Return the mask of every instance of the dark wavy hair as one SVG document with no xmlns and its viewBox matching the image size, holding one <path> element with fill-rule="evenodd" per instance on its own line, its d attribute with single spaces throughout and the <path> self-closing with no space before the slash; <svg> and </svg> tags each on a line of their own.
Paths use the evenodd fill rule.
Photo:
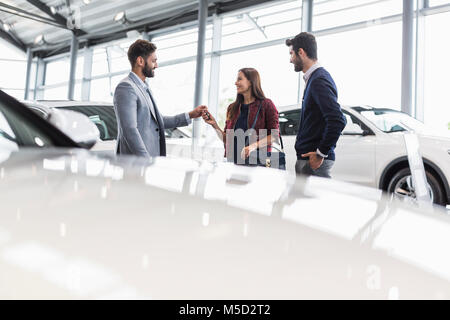
<svg viewBox="0 0 450 320">
<path fill-rule="evenodd" d="M 291 46 L 293 47 L 293 51 L 295 52 L 296 56 L 298 56 L 298 50 L 301 48 L 305 51 L 308 57 L 313 60 L 317 60 L 318 59 L 317 48 L 317 43 L 314 35 L 310 33 L 306 32 L 301 32 L 293 38 L 292 39 L 288 39 L 286 40 L 286 44 L 288 47 Z"/>
<path fill-rule="evenodd" d="M 138 57 L 140 56 L 145 59 L 155 51 L 157 50 L 156 45 L 146 40 L 143 40 L 139 39 L 134 42 L 129 48 L 127 53 L 129 61 L 133 68 L 135 64 Z"/>
<path fill-rule="evenodd" d="M 238 71 L 243 73 L 246 79 L 250 81 L 251 85 L 251 91 L 252 95 L 255 99 L 262 100 L 266 99 L 263 91 L 261 87 L 261 83 L 260 76 L 257 70 L 253 68 L 243 68 Z M 244 98 L 242 94 L 237 94 L 236 100 L 228 107 L 227 114 L 227 120 L 233 119 L 239 109 L 240 105 L 244 102 Z"/>
</svg>

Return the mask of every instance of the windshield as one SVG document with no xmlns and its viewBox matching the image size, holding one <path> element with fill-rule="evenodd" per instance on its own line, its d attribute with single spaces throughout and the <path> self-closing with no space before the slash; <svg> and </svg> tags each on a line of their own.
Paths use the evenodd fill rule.
<svg viewBox="0 0 450 320">
<path fill-rule="evenodd" d="M 387 133 L 407 131 L 413 131 L 419 133 L 429 132 L 430 128 L 426 127 L 423 123 L 408 115 L 404 113 L 398 111 L 387 109 L 374 109 L 370 110 L 360 110 L 359 112 L 366 118 L 370 121 L 379 129 Z"/>
<path fill-rule="evenodd" d="M 16 150 L 20 147 L 45 147 L 53 145 L 52 138 L 40 128 L 38 124 L 33 123 L 31 119 L 27 118 L 22 114 L 18 112 L 15 107 L 6 105 L 6 101 L 0 101 L 0 150 Z"/>
<path fill-rule="evenodd" d="M 180 128 L 176 127 L 178 128 L 166 129 L 165 130 L 165 134 L 166 138 L 173 138 L 177 139 L 182 138 L 190 138 L 191 136 L 191 135 L 188 130 L 184 130 L 184 128 Z"/>
</svg>

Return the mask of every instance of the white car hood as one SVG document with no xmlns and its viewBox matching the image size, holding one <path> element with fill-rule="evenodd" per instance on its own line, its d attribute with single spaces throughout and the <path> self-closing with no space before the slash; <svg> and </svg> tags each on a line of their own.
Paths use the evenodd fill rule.
<svg viewBox="0 0 450 320">
<path fill-rule="evenodd" d="M 0 272 L 2 276 L 1 299 L 89 299 L 128 298 L 161 299 L 288 299 L 311 298 L 450 298 L 450 218 L 439 212 L 427 212 L 390 201 L 383 197 L 372 200 L 345 193 L 345 185 L 334 182 L 330 187 L 324 179 L 295 179 L 287 173 L 265 168 L 243 168 L 224 163 L 215 165 L 192 160 L 157 158 L 150 164 L 133 157 L 120 159 L 94 157 L 84 151 L 68 150 L 48 153 L 29 151 L 14 153 L 0 164 Z"/>
<path fill-rule="evenodd" d="M 428 135 L 424 135 L 422 134 L 417 136 L 419 137 L 421 143 L 430 144 L 434 144 L 440 146 L 444 148 L 450 148 L 450 137 L 440 136 Z"/>
<path fill-rule="evenodd" d="M 417 134 L 418 139 L 420 148 L 423 156 L 427 156 L 428 158 L 440 163 L 440 168 L 444 171 L 446 176 L 450 178 L 450 171 L 448 171 L 448 166 L 450 162 L 450 137 L 430 135 Z M 392 137 L 395 137 L 400 142 L 404 142 L 404 135 L 403 131 L 398 133 L 394 133 L 388 134 Z"/>
</svg>

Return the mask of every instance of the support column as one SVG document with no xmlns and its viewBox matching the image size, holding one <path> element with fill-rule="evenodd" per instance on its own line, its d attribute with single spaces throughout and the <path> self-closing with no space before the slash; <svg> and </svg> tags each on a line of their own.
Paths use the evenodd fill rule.
<svg viewBox="0 0 450 320">
<path fill-rule="evenodd" d="M 40 100 L 44 99 L 44 91 L 42 87 L 45 83 L 46 67 L 46 63 L 42 58 L 38 58 L 37 62 L 36 71 L 35 87 L 34 91 L 34 95 L 33 99 L 36 100 Z"/>
<path fill-rule="evenodd" d="M 106 46 L 106 51 L 108 67 L 108 71 L 109 77 L 108 75 L 109 82 L 109 86 L 110 96 L 113 96 L 112 87 L 111 73 L 112 71 L 112 56 L 111 54 L 112 46 L 108 46 L 107 48 Z"/>
<path fill-rule="evenodd" d="M 76 66 L 78 51 L 78 40 L 75 35 L 76 34 L 72 33 L 72 37 L 70 53 L 70 71 L 69 75 L 68 92 L 68 98 L 69 100 L 73 100 L 74 96 L 75 80 L 76 70 Z"/>
<path fill-rule="evenodd" d="M 146 31 L 145 31 L 141 33 L 142 39 L 144 40 L 151 41 L 151 39 L 149 35 Z"/>
<path fill-rule="evenodd" d="M 416 56 L 415 63 L 415 70 L 414 93 L 414 104 L 415 108 L 414 112 L 415 118 L 423 122 L 424 120 L 424 97 L 425 75 L 425 62 L 426 64 L 425 55 L 425 17 L 420 11 L 428 6 L 428 0 L 416 0 L 416 26 L 415 49 Z"/>
<path fill-rule="evenodd" d="M 300 30 L 307 32 L 311 32 L 312 30 L 312 26 L 313 6 L 313 0 L 302 0 L 302 29 Z"/>
<path fill-rule="evenodd" d="M 81 98 L 84 102 L 90 100 L 90 92 L 91 80 L 92 70 L 93 52 L 93 48 L 87 46 L 84 50 L 84 65 L 83 72 L 82 87 Z"/>
<path fill-rule="evenodd" d="M 205 48 L 205 42 L 206 26 L 208 10 L 208 0 L 199 0 L 199 8 L 198 19 L 199 21 L 198 36 L 197 59 L 196 68 L 195 93 L 194 98 L 194 108 L 201 104 L 203 89 L 203 72 L 204 68 Z M 195 119 L 193 122 L 193 135 L 192 133 L 193 144 L 194 146 L 196 139 L 200 138 L 200 132 L 201 126 L 200 119 Z"/>
<path fill-rule="evenodd" d="M 31 74 L 31 72 L 33 55 L 30 47 L 28 48 L 27 49 L 27 59 L 26 78 L 25 85 L 24 100 L 28 100 L 29 98 L 30 84 L 31 78 L 30 80 Z"/>
<path fill-rule="evenodd" d="M 217 53 L 221 51 L 222 25 L 222 18 L 215 14 L 213 18 L 213 29 L 212 50 L 211 65 L 210 80 L 209 89 L 208 108 L 211 114 L 217 119 L 219 99 L 220 77 L 220 54 Z"/>
<path fill-rule="evenodd" d="M 403 18 L 402 23 L 403 27 L 402 32 L 402 80 L 401 103 L 401 111 L 413 116 L 413 69 L 413 56 L 414 32 L 413 28 L 414 22 L 414 2 L 410 0 L 403 0 Z"/>
<path fill-rule="evenodd" d="M 304 32 L 311 32 L 312 30 L 313 5 L 313 0 L 302 0 L 301 31 Z M 297 103 L 300 105 L 303 97 L 304 83 L 302 75 L 303 75 L 302 72 L 299 72 L 298 83 L 298 88 Z"/>
</svg>

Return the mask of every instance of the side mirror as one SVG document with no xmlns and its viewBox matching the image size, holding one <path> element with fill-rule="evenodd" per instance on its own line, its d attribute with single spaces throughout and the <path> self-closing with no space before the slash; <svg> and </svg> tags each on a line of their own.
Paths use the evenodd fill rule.
<svg viewBox="0 0 450 320">
<path fill-rule="evenodd" d="M 344 135 L 364 135 L 364 130 L 362 130 L 360 126 L 354 123 L 350 122 L 349 124 L 348 122 L 342 133 Z"/>
<path fill-rule="evenodd" d="M 92 148 L 97 142 L 100 138 L 100 133 L 96 125 L 84 114 L 69 110 L 58 110 L 52 109 L 52 112 L 50 116 L 47 120 L 51 122 L 78 144 L 80 147 L 88 149 Z"/>
</svg>

